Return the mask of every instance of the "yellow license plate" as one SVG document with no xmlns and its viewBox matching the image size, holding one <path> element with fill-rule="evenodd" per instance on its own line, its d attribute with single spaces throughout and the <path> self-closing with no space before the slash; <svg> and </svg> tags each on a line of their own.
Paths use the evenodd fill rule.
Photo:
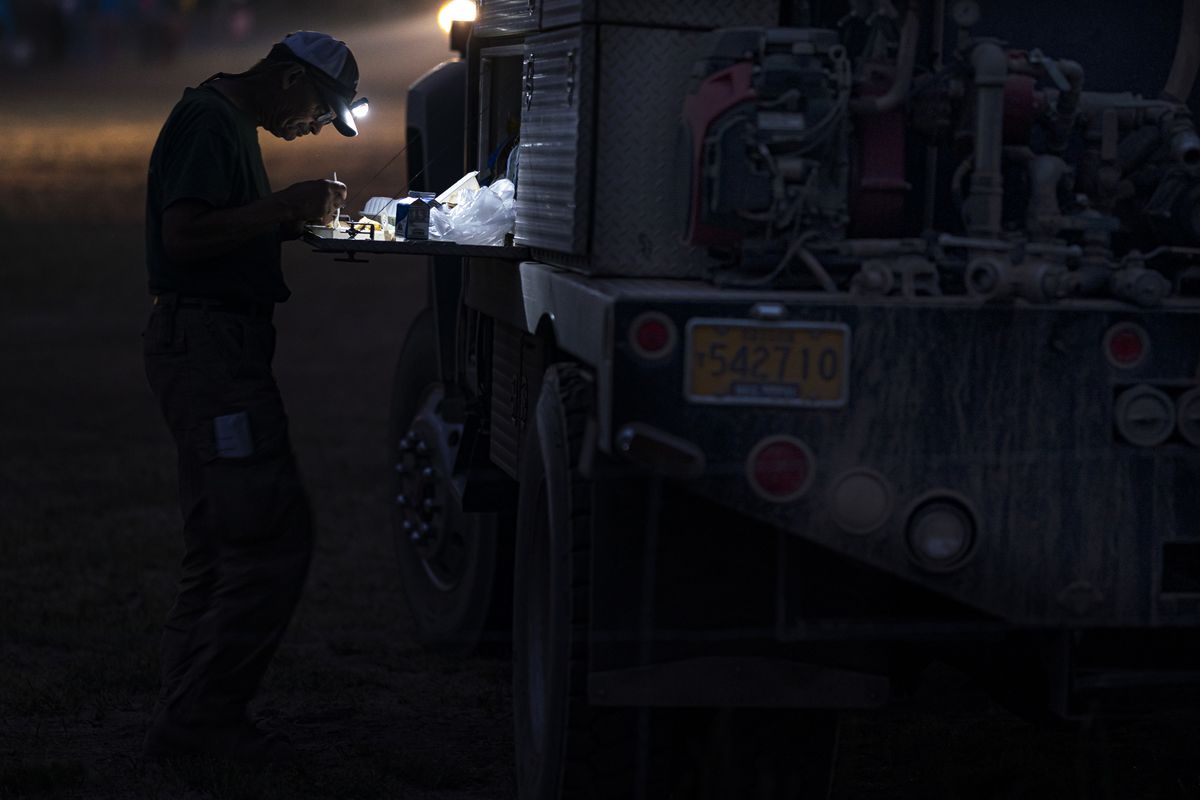
<svg viewBox="0 0 1200 800">
<path fill-rule="evenodd" d="M 850 328 L 840 323 L 766 322 L 720 319 L 693 319 L 687 326 L 688 359 L 685 380 L 685 394 L 689 400 L 706 403 L 819 407 L 844 406 L 848 399 L 849 350 Z"/>
</svg>

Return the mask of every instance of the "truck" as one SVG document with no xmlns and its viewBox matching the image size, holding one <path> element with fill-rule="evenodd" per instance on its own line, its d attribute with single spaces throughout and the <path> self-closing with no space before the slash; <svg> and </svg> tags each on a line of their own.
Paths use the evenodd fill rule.
<svg viewBox="0 0 1200 800">
<path fill-rule="evenodd" d="M 428 254 L 429 303 L 408 329 L 396 370 L 388 436 L 393 525 L 401 581 L 423 643 L 448 652 L 512 648 L 516 781 L 520 798 L 824 796 L 830 784 L 840 712 L 903 703 L 933 661 L 954 665 L 1021 712 L 1074 719 L 1181 704 L 1199 685 L 1194 645 L 1200 613 L 1200 145 L 1189 104 L 1200 58 L 1200 2 L 1185 0 L 1154 19 L 1132 8 L 959 0 L 482 0 L 474 23 L 455 23 L 453 57 L 410 87 L 406 126 L 411 190 L 441 190 L 474 169 L 481 184 L 503 177 L 515 182 L 515 226 L 502 245 L 309 238 L 326 253 Z"/>
</svg>

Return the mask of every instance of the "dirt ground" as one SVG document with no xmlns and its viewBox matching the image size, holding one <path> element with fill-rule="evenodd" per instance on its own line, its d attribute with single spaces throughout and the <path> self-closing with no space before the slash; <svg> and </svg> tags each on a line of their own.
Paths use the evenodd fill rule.
<svg viewBox="0 0 1200 800">
<path fill-rule="evenodd" d="M 157 126 L 182 86 L 230 65 L 199 53 L 168 71 L 60 74 L 37 85 L 4 86 L 5 97 L 36 114 L 0 122 L 0 439 L 0 798 L 504 798 L 513 796 L 509 669 L 505 660 L 455 660 L 425 653 L 416 645 L 393 565 L 387 510 L 384 432 L 391 370 L 407 325 L 424 301 L 423 262 L 381 258 L 362 265 L 340 264 L 293 243 L 284 252 L 294 298 L 277 313 L 280 346 L 276 367 L 316 514 L 319 541 L 311 577 L 293 626 L 266 680 L 258 711 L 285 724 L 307 759 L 299 766 L 258 774 L 205 763 L 167 769 L 144 766 L 136 756 L 156 686 L 156 638 L 171 596 L 181 550 L 173 449 L 142 374 L 139 334 L 147 313 L 140 217 L 145 163 Z M 1026 724 L 965 690 L 941 701 L 939 713 L 848 716 L 835 785 L 837 798 L 1200 798 L 1195 710 L 1149 722 L 1113 723 L 1066 731 Z M 378 65 L 371 93 L 379 112 L 358 142 L 323 139 L 265 148 L 275 185 L 337 169 L 354 194 L 400 148 L 403 87 L 438 59 L 441 51 L 401 25 L 361 30 L 363 79 Z M 395 164 L 366 193 L 385 193 L 403 178 Z M 232 54 L 234 68 L 249 62 L 249 50 Z"/>
</svg>

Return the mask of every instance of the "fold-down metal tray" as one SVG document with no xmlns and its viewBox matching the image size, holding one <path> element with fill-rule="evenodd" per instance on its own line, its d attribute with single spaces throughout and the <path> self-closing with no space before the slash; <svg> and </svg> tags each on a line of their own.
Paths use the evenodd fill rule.
<svg viewBox="0 0 1200 800">
<path fill-rule="evenodd" d="M 360 238 L 350 239 L 335 239 L 319 236 L 306 230 L 301 239 L 318 252 L 349 255 L 364 254 L 423 255 L 461 257 L 489 258 L 519 261 L 530 260 L 530 248 L 518 246 L 500 246 L 459 244 L 451 242 L 424 240 L 385 241 Z"/>
</svg>

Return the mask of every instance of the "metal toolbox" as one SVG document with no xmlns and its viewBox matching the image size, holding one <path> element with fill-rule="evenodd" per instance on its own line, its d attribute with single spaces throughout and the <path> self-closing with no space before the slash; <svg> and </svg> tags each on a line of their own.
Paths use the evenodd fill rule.
<svg viewBox="0 0 1200 800">
<path fill-rule="evenodd" d="M 587 23 L 625 24 L 698 29 L 743 26 L 775 26 L 779 24 L 779 0 L 676 0 L 539 0 L 541 11 L 540 28 L 544 31 L 562 27 Z"/>
<path fill-rule="evenodd" d="M 676 168 L 680 114 L 692 67 L 709 49 L 705 32 L 628 26 L 588 24 L 528 37 L 524 46 L 524 78 L 517 192 L 515 242 L 533 249 L 534 258 L 590 274 L 679 277 L 700 275 L 705 254 L 682 243 L 685 216 L 679 185 L 688 178 Z"/>
<path fill-rule="evenodd" d="M 474 35 L 484 37 L 505 36 L 537 31 L 539 27 L 539 12 L 540 0 L 478 0 L 478 19 L 474 26 Z"/>
<path fill-rule="evenodd" d="M 479 19 L 475 26 L 475 34 L 484 37 L 503 36 L 544 31 L 584 24 L 625 24 L 687 29 L 706 29 L 741 26 L 774 26 L 780 23 L 780 0 L 656 0 L 479 0 Z"/>
</svg>

